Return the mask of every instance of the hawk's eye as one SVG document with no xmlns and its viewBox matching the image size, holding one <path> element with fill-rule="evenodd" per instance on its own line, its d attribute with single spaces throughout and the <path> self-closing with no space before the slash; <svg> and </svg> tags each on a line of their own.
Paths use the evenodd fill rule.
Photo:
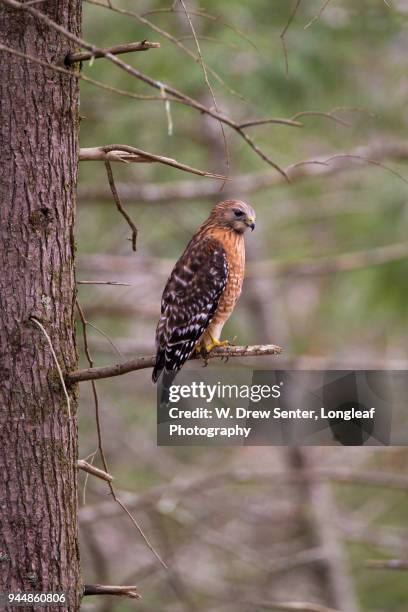
<svg viewBox="0 0 408 612">
<path fill-rule="evenodd" d="M 234 213 L 236 217 L 240 217 L 244 216 L 244 212 L 243 211 L 238 209 L 234 209 Z"/>
</svg>

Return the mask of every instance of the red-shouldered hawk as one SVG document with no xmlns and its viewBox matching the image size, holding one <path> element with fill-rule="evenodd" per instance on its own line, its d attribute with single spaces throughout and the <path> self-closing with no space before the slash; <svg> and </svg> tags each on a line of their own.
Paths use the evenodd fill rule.
<svg viewBox="0 0 408 612">
<path fill-rule="evenodd" d="M 156 364 L 151 378 L 156 382 L 162 370 L 177 372 L 189 358 L 197 347 L 208 352 L 216 346 L 229 344 L 220 340 L 222 328 L 232 312 L 241 292 L 244 275 L 245 257 L 244 233 L 249 228 L 254 229 L 256 216 L 252 207 L 242 201 L 234 200 L 227 200 L 217 204 L 206 221 L 196 231 L 174 268 L 163 291 L 161 306 L 161 315 L 156 332 Z"/>
</svg>

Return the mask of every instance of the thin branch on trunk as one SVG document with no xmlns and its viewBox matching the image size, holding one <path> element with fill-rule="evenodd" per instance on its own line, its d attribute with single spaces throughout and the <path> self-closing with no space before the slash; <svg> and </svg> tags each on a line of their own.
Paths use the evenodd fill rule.
<svg viewBox="0 0 408 612">
<path fill-rule="evenodd" d="M 93 585 L 85 584 L 84 589 L 83 596 L 100 595 L 110 595 L 130 598 L 135 599 L 140 599 L 141 597 L 137 590 L 137 586 L 123 586 L 105 585 L 101 585 L 97 584 Z"/>
<path fill-rule="evenodd" d="M 71 65 L 75 63 L 99 58 L 104 58 L 107 52 L 113 55 L 123 54 L 132 52 L 145 51 L 156 48 L 160 48 L 160 43 L 156 42 L 143 41 L 141 42 L 136 42 L 123 44 L 103 49 L 103 53 L 97 52 L 92 53 L 91 51 L 85 52 L 73 53 L 69 54 L 65 60 L 66 64 Z"/>
<path fill-rule="evenodd" d="M 109 366 L 95 367 L 86 368 L 66 374 L 66 381 L 71 384 L 89 380 L 90 381 L 122 375 L 134 371 L 154 367 L 156 360 L 156 355 L 144 356 L 121 363 Z M 205 356 L 206 359 L 219 358 L 244 357 L 251 357 L 277 355 L 282 352 L 282 348 L 275 345 L 256 345 L 248 346 L 235 346 L 217 347 Z M 200 355 L 193 355 L 190 360 L 199 359 Z"/>
<path fill-rule="evenodd" d="M 100 285 L 121 286 L 133 286 L 133 284 L 131 283 L 122 282 L 114 281 L 108 281 L 86 280 L 78 280 L 77 283 L 79 285 Z"/>
<path fill-rule="evenodd" d="M 201 176 L 208 177 L 225 181 L 230 180 L 226 176 L 200 170 L 178 162 L 174 159 L 150 153 L 132 146 L 117 144 L 96 147 L 80 149 L 79 161 L 101 161 L 129 163 L 151 163 L 156 162 L 176 168 L 183 171 Z"/>
<path fill-rule="evenodd" d="M 84 471 L 88 474 L 95 476 L 105 481 L 110 482 L 113 480 L 113 476 L 103 470 L 96 467 L 84 460 L 79 459 L 77 463 L 78 468 Z"/>
<path fill-rule="evenodd" d="M 75 72 L 40 59 L 29 54 L 17 50 L 2 44 L 0 44 L 0 50 L 22 58 L 51 70 L 72 77 L 70 78 L 80 79 L 106 91 L 112 92 L 127 97 L 139 100 L 150 101 L 162 101 L 164 97 L 153 95 L 139 94 L 117 88 L 91 78 L 79 72 Z M 173 100 L 173 98 L 166 98 L 169 100 Z"/>
<path fill-rule="evenodd" d="M 79 161 L 106 161 L 126 163 L 153 163 L 153 160 L 137 153 L 131 153 L 120 150 L 106 152 L 103 146 L 99 147 L 95 147 L 81 148 L 79 152 Z"/>
</svg>

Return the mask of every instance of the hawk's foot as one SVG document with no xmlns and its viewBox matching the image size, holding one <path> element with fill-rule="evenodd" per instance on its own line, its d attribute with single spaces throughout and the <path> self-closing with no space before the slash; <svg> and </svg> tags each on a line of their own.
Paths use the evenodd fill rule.
<svg viewBox="0 0 408 612">
<path fill-rule="evenodd" d="M 208 344 L 204 344 L 204 349 L 207 353 L 211 352 L 214 348 L 219 347 L 225 347 L 230 345 L 230 342 L 227 340 L 221 341 L 215 338 L 213 338 L 210 334 L 211 342 Z"/>
</svg>

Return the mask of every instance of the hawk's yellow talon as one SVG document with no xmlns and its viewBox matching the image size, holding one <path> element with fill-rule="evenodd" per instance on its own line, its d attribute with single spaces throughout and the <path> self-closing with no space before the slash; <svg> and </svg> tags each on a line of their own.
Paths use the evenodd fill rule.
<svg viewBox="0 0 408 612">
<path fill-rule="evenodd" d="M 207 353 L 211 352 L 214 348 L 219 347 L 224 347 L 229 345 L 230 344 L 228 340 L 221 341 L 216 339 L 211 336 L 210 335 L 212 342 L 206 345 L 204 345 L 204 348 Z"/>
</svg>

